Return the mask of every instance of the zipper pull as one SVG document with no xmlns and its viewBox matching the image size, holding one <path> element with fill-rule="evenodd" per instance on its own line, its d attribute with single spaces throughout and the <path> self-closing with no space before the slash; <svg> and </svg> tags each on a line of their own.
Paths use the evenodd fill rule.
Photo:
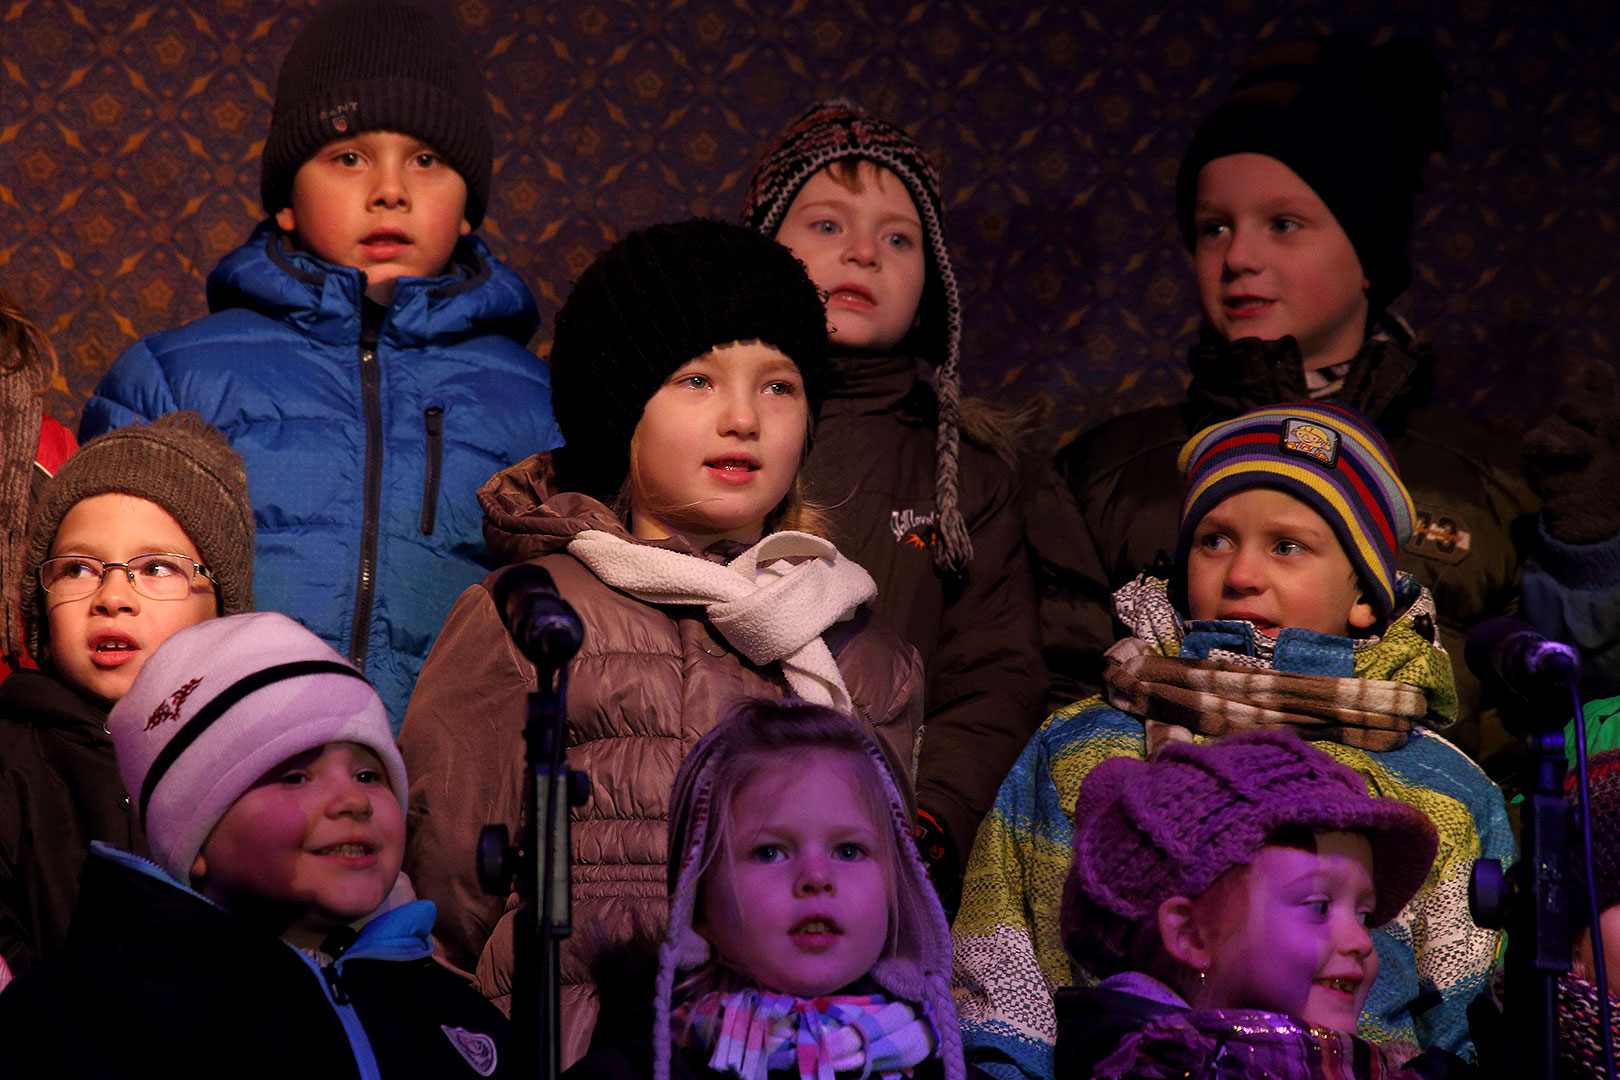
<svg viewBox="0 0 1620 1080">
<path fill-rule="evenodd" d="M 334 1002 L 339 1005 L 346 1005 L 351 1004 L 351 1000 L 342 986 L 335 960 L 321 968 L 322 975 L 327 983 Z"/>
</svg>

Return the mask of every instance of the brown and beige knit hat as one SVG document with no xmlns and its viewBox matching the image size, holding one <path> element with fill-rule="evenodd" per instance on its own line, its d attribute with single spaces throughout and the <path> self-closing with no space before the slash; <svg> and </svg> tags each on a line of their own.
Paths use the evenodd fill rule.
<svg viewBox="0 0 1620 1080">
<path fill-rule="evenodd" d="M 922 220 L 929 273 L 919 309 L 922 357 L 934 366 L 933 386 L 938 403 L 936 493 L 941 541 L 934 549 L 934 561 L 941 570 L 959 574 L 971 562 L 973 546 L 959 503 L 960 382 L 959 371 L 961 308 L 958 288 L 944 234 L 944 203 L 939 173 L 919 144 L 902 129 L 868 113 L 846 99 L 818 102 L 788 124 L 762 157 L 750 181 L 742 216 L 744 225 L 774 239 L 798 192 L 815 173 L 843 159 L 867 160 L 894 173 L 905 186 Z"/>
<path fill-rule="evenodd" d="M 255 530 L 243 460 L 218 430 L 195 412 L 170 414 L 148 423 L 121 428 L 97 436 L 73 453 L 43 489 L 31 517 L 22 602 L 27 647 L 33 656 L 40 656 L 42 598 L 37 576 L 64 518 L 75 504 L 99 494 L 122 493 L 152 501 L 172 515 L 195 545 L 215 585 L 220 615 L 250 611 Z"/>
</svg>

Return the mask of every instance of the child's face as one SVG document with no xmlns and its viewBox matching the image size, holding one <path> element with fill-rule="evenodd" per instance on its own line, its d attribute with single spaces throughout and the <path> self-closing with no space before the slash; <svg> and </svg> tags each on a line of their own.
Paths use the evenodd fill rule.
<svg viewBox="0 0 1620 1080">
<path fill-rule="evenodd" d="M 857 166 L 858 191 L 850 191 L 830 168 L 817 172 L 803 186 L 788 209 L 775 238 L 804 263 L 813 281 L 825 294 L 834 351 L 890 352 L 902 341 L 915 322 L 926 279 L 926 257 L 919 215 L 903 182 L 890 171 L 863 160 Z"/>
<path fill-rule="evenodd" d="M 701 884 L 704 918 L 697 928 L 731 964 L 768 990 L 805 997 L 834 993 L 867 974 L 880 957 L 887 941 L 891 903 L 879 826 L 868 812 L 855 770 L 860 764 L 837 752 L 817 750 L 760 770 L 733 796 L 729 825 L 730 849 L 727 864 L 710 866 Z"/>
<path fill-rule="evenodd" d="M 1320 198 L 1293 170 L 1272 156 L 1242 152 L 1212 160 L 1200 171 L 1194 217 L 1196 236 L 1194 259 L 1203 316 L 1226 341 L 1250 336 L 1271 341 L 1290 334 L 1297 340 L 1306 370 L 1349 360 L 1359 349 L 1365 336 L 1369 304 L 1364 291 L 1369 284 L 1349 237 Z"/>
<path fill-rule="evenodd" d="M 750 543 L 761 538 L 765 517 L 783 500 L 793 484 L 801 462 L 810 417 L 802 379 L 795 362 L 775 348 L 756 342 L 723 345 L 679 367 L 647 402 L 632 439 L 631 524 L 633 534 L 644 539 L 682 535 L 701 548 L 721 537 Z"/>
<path fill-rule="evenodd" d="M 295 755 L 269 771 L 234 802 L 207 837 L 191 871 L 193 885 L 202 894 L 247 917 L 271 921 L 284 936 L 317 938 L 374 912 L 392 890 L 400 872 L 405 831 L 403 814 L 381 762 L 368 747 L 339 741 Z"/>
<path fill-rule="evenodd" d="M 327 262 L 358 269 L 366 274 L 368 296 L 381 304 L 391 301 L 395 280 L 404 277 L 433 277 L 443 273 L 459 237 L 472 231 L 464 215 L 468 191 L 464 180 L 432 147 L 413 136 L 387 131 L 371 131 L 326 145 L 300 167 L 294 178 L 290 206 L 277 211 L 276 222 L 285 232 L 296 233 L 299 246 Z"/>
<path fill-rule="evenodd" d="M 1289 1014 L 1311 1025 L 1338 1031 L 1355 1031 L 1359 1013 L 1377 973 L 1378 959 L 1365 921 L 1375 905 L 1371 846 L 1363 835 L 1345 832 L 1317 834 L 1315 853 L 1287 847 L 1266 846 L 1250 866 L 1236 872 L 1242 883 L 1229 889 L 1216 888 L 1200 900 L 1199 918 L 1207 921 L 1210 944 L 1198 1006 L 1260 1009 Z"/>
<path fill-rule="evenodd" d="M 109 706 L 122 698 L 153 651 L 176 631 L 216 616 L 215 585 L 199 574 L 183 599 L 154 599 L 135 591 L 125 570 L 105 572 L 99 587 L 89 595 L 65 600 L 44 592 L 48 635 L 45 653 L 59 674 L 78 690 Z M 175 518 L 155 502 L 122 493 L 107 493 L 86 498 L 74 505 L 62 519 L 51 548 L 51 556 L 85 556 L 120 564 L 146 554 L 175 554 L 202 563 L 200 553 Z"/>
<path fill-rule="evenodd" d="M 1604 950 L 1604 960 L 1607 983 L 1612 997 L 1620 988 L 1620 906 L 1614 906 L 1601 911 L 1600 920 Z M 1591 931 L 1589 927 L 1581 933 L 1575 947 L 1573 969 L 1575 975 L 1588 981 L 1595 981 L 1595 961 Z M 1584 893 L 1576 902 L 1585 905 Z"/>
<path fill-rule="evenodd" d="M 1261 632 L 1274 637 L 1280 628 L 1295 628 L 1342 636 L 1373 626 L 1377 614 L 1362 600 L 1357 575 L 1329 523 L 1309 505 L 1287 493 L 1269 488 L 1250 488 L 1228 497 L 1208 512 L 1196 528 L 1186 567 L 1189 615 L 1196 620 L 1222 619 L 1251 621 Z"/>
</svg>

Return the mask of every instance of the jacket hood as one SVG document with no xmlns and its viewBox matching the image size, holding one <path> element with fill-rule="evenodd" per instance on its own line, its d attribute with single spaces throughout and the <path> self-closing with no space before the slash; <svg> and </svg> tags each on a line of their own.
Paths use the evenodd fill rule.
<svg viewBox="0 0 1620 1080">
<path fill-rule="evenodd" d="M 870 979 L 894 997 L 919 1006 L 931 1018 L 939 1038 L 937 1053 L 944 1065 L 946 1080 L 964 1080 L 960 1034 L 950 987 L 952 950 L 949 926 L 912 839 L 908 803 L 896 784 L 883 749 L 864 731 L 860 740 L 883 781 L 900 864 L 895 869 L 899 927 L 869 975 Z M 654 1035 L 654 1080 L 669 1080 L 670 1029 L 673 989 L 682 972 L 697 968 L 709 959 L 709 944 L 693 929 L 693 916 L 708 846 L 714 778 L 720 762 L 714 750 L 723 726 L 703 737 L 682 766 L 671 796 L 670 845 L 671 890 L 668 928 L 659 956 Z"/>
<path fill-rule="evenodd" d="M 526 561 L 565 550 L 572 539 L 581 531 L 598 530 L 628 537 L 628 533 L 615 514 L 601 502 L 584 494 L 555 491 L 554 471 L 550 453 L 535 454 L 491 476 L 476 493 L 485 516 L 484 537 L 495 567 Z"/>
<path fill-rule="evenodd" d="M 246 243 L 223 258 L 207 279 L 207 300 L 212 313 L 242 306 L 260 311 L 323 343 L 352 345 L 360 336 L 365 279 L 360 270 L 328 263 L 296 249 L 287 235 L 269 218 L 258 225 Z M 428 343 L 446 344 L 480 334 L 499 334 L 526 346 L 539 327 L 539 315 L 533 296 L 520 278 L 492 256 L 479 238 L 469 235 L 459 239 L 445 273 L 435 278 L 401 278 L 380 330 L 383 341 L 394 347 L 407 348 Z"/>
<path fill-rule="evenodd" d="M 1207 334 L 1189 351 L 1189 367 L 1193 375 L 1184 407 L 1188 429 L 1194 431 L 1261 406 L 1311 398 L 1296 340 L 1289 335 L 1271 342 L 1249 337 L 1229 342 Z M 1389 318 L 1381 335 L 1369 338 L 1351 360 L 1339 388 L 1327 398 L 1353 406 L 1377 422 L 1388 439 L 1403 429 L 1410 410 L 1427 403 L 1432 395 L 1435 359 L 1431 347 L 1415 341 L 1404 328 Z"/>
</svg>

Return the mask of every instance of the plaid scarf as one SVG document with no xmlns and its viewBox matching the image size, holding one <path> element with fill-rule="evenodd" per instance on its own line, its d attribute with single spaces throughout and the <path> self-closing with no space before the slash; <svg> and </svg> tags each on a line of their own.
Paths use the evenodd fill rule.
<svg viewBox="0 0 1620 1080">
<path fill-rule="evenodd" d="M 855 1072 L 862 1080 L 873 1075 L 889 1080 L 905 1075 L 933 1054 L 939 1039 L 928 1016 L 905 1002 L 891 1001 L 880 994 L 829 996 L 809 999 L 745 989 L 730 992 L 714 991 L 683 1005 L 670 1015 L 675 1044 L 709 1053 L 709 1068 L 747 1080 L 766 1080 L 767 1074 L 793 1070 L 801 1080 L 833 1080 L 836 1074 Z"/>
<path fill-rule="evenodd" d="M 1418 1080 L 1413 1073 L 1392 1065 L 1375 1045 L 1350 1033 L 1309 1027 L 1283 1014 L 1251 1010 L 1216 1009 L 1172 1013 L 1156 1018 L 1122 1039 L 1118 1049 L 1096 1066 L 1093 1075 L 1099 1080 L 1181 1080 L 1187 1076 L 1212 1080 Z"/>
<path fill-rule="evenodd" d="M 1414 724 L 1422 723 L 1431 709 L 1427 694 L 1419 687 L 1391 680 L 1301 674 L 1270 669 L 1272 640 L 1256 632 L 1256 656 L 1217 651 L 1210 654 L 1214 659 L 1194 660 L 1177 657 L 1185 630 L 1160 582 L 1142 576 L 1116 593 L 1116 611 L 1137 636 L 1119 641 L 1105 653 L 1104 681 L 1110 705 L 1145 720 L 1148 756 L 1152 759 L 1166 741 L 1190 739 L 1193 733 L 1214 737 L 1240 730 L 1289 728 L 1309 739 L 1328 741 L 1375 752 L 1403 747 Z"/>
</svg>

